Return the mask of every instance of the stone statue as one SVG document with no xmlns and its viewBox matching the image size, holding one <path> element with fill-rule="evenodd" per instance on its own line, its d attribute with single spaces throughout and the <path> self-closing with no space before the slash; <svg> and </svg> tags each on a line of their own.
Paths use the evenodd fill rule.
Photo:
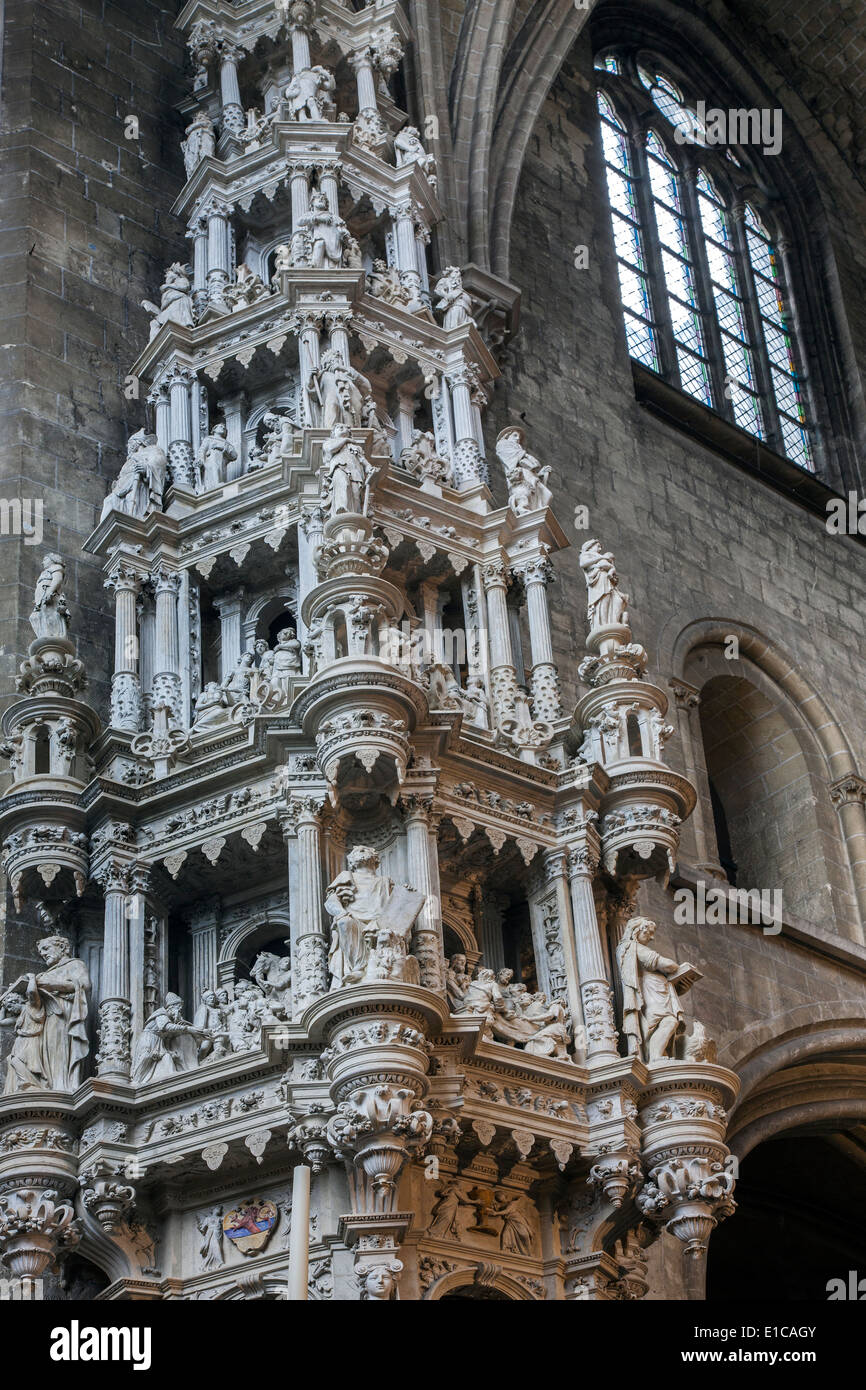
<svg viewBox="0 0 866 1390">
<path fill-rule="evenodd" d="M 434 288 L 438 301 L 437 307 L 443 314 L 443 327 L 447 329 L 455 327 L 467 322 L 475 323 L 472 313 L 472 302 L 468 293 L 463 289 L 462 274 L 458 267 L 451 266 L 444 270 Z"/>
<path fill-rule="evenodd" d="M 477 674 L 468 676 L 466 686 L 459 692 L 469 724 L 485 729 L 489 727 L 489 706 L 483 677 Z"/>
<path fill-rule="evenodd" d="M 193 1024 L 203 1035 L 198 1050 L 197 1058 L 200 1063 L 209 1058 L 215 1060 L 227 1054 L 230 1050 L 227 1022 L 227 1011 L 221 1006 L 215 991 L 206 989 L 201 993 L 201 1003 L 194 1016 Z"/>
<path fill-rule="evenodd" d="M 418 963 L 407 951 L 413 924 L 423 903 L 423 895 L 414 890 L 395 886 L 392 880 L 379 873 L 380 857 L 376 849 L 357 845 L 349 852 L 346 869 L 329 885 L 325 906 L 333 921 L 329 959 L 333 990 L 366 980 L 401 979 L 417 984 L 420 979 Z"/>
<path fill-rule="evenodd" d="M 66 639 L 68 635 L 68 609 L 63 587 L 66 572 L 65 563 L 59 554 L 49 553 L 44 556 L 43 567 L 36 584 L 33 609 L 30 615 L 30 623 L 37 639 L 55 638 Z"/>
<path fill-rule="evenodd" d="M 500 432 L 496 444 L 496 454 L 503 466 L 509 491 L 509 500 L 512 510 L 518 515 L 547 507 L 552 497 L 551 491 L 547 486 L 550 470 L 549 465 L 543 465 L 524 448 L 524 431 L 518 427 L 508 427 Z"/>
<path fill-rule="evenodd" d="M 103 502 L 101 520 L 113 509 L 132 516 L 143 518 L 152 511 L 161 511 L 169 461 L 154 435 L 142 429 L 133 434 L 128 441 L 126 458 L 110 491 Z"/>
<path fill-rule="evenodd" d="M 310 211 L 300 219 L 299 230 L 303 231 L 309 255 L 308 264 L 313 268 L 334 269 L 343 267 L 345 254 L 350 238 L 350 234 L 343 219 L 337 214 L 331 212 L 327 197 L 322 191 L 315 191 L 310 198 Z"/>
<path fill-rule="evenodd" d="M 648 1062 L 675 1056 L 677 1044 L 684 1040 L 685 1026 L 680 996 L 702 976 L 691 964 L 680 965 L 653 950 L 651 945 L 656 929 L 656 922 L 644 917 L 634 917 L 627 922 L 623 938 L 615 949 L 623 992 L 623 1032 L 627 1041 L 628 1055 L 638 1055 Z"/>
<path fill-rule="evenodd" d="M 328 507 L 332 517 L 342 513 L 366 514 L 367 494 L 370 483 L 377 471 L 367 459 L 362 445 L 351 438 L 351 425 L 339 422 L 333 425 L 330 439 L 323 441 L 321 477 L 323 504 Z"/>
<path fill-rule="evenodd" d="M 497 1040 L 521 1047 L 531 1054 L 566 1061 L 571 1061 L 567 1048 L 571 1042 L 568 1014 L 559 1000 L 549 1000 L 541 991 L 530 994 L 523 982 L 513 983 L 513 970 L 505 969 L 496 974 L 489 968 L 479 967 L 475 976 L 463 989 L 463 1000 L 459 1012 L 476 1014 L 484 1018 L 483 1038 L 488 1041 Z"/>
<path fill-rule="evenodd" d="M 628 597 L 619 590 L 614 557 L 611 552 L 603 552 L 598 539 L 588 539 L 582 546 L 579 557 L 579 564 L 584 572 L 588 593 L 587 616 L 590 630 L 615 625 L 629 626 Z"/>
<path fill-rule="evenodd" d="M 196 113 L 186 130 L 186 138 L 181 144 L 187 178 L 191 177 L 202 158 L 215 155 L 215 130 L 213 122 L 207 112 L 202 110 Z"/>
<path fill-rule="evenodd" d="M 435 157 L 426 151 L 416 127 L 407 124 L 394 138 L 394 148 L 397 168 L 412 163 L 418 163 L 426 175 L 435 192 L 437 184 Z"/>
<path fill-rule="evenodd" d="M 431 1221 L 427 1233 L 429 1237 L 446 1240 L 459 1240 L 461 1236 L 458 1222 L 461 1206 L 473 1209 L 475 1204 L 464 1197 L 457 1182 L 453 1181 L 437 1191 L 438 1200 L 431 1213 Z"/>
<path fill-rule="evenodd" d="M 302 668 L 301 651 L 301 643 L 298 641 L 295 628 L 290 626 L 279 630 L 275 647 L 272 649 L 267 678 L 269 685 L 284 694 L 288 694 L 289 684 L 292 677 L 300 674 Z"/>
<path fill-rule="evenodd" d="M 360 428 L 367 422 L 372 404 L 369 382 L 359 371 L 344 362 L 338 350 L 330 349 L 323 354 L 320 367 L 310 374 L 308 389 L 316 399 L 321 417 L 321 427 L 330 430 L 338 423 Z"/>
<path fill-rule="evenodd" d="M 235 282 L 226 287 L 224 295 L 225 300 L 234 311 L 250 306 L 268 294 L 268 289 L 258 274 L 254 272 L 244 262 L 237 267 Z"/>
<path fill-rule="evenodd" d="M 291 965 L 288 957 L 279 957 L 271 952 L 262 952 L 256 958 L 250 972 L 252 979 L 263 993 L 271 1013 L 278 1018 L 291 1018 Z"/>
<path fill-rule="evenodd" d="M 241 653 L 234 668 L 222 681 L 220 687 L 224 693 L 229 704 L 245 703 L 249 701 L 251 681 L 255 672 L 255 652 L 248 650 Z"/>
<path fill-rule="evenodd" d="M 317 65 L 311 68 L 303 69 L 295 73 L 284 94 L 285 101 L 288 108 L 288 119 L 297 121 L 321 121 L 329 119 L 334 110 L 333 95 L 336 89 L 335 77 L 325 68 Z"/>
<path fill-rule="evenodd" d="M 440 485 L 450 485 L 452 481 L 450 463 L 438 454 L 434 433 L 415 429 L 412 434 L 412 442 L 401 451 L 399 464 L 423 483 L 428 481 Z"/>
<path fill-rule="evenodd" d="M 227 426 L 223 423 L 219 423 L 214 428 L 213 432 L 202 439 L 197 456 L 197 492 L 201 493 L 223 486 L 226 480 L 227 465 L 237 459 L 237 452 L 227 439 Z"/>
<path fill-rule="evenodd" d="M 405 308 L 413 298 L 411 291 L 404 286 L 397 268 L 386 264 L 383 259 L 374 259 L 371 271 L 368 275 L 368 288 L 371 295 L 389 304 Z"/>
<path fill-rule="evenodd" d="M 500 1249 L 505 1252 L 528 1256 L 532 1251 L 532 1229 L 522 1209 L 522 1197 L 512 1196 L 502 1190 L 496 1194 L 496 1204 L 489 1208 L 490 1215 L 501 1217 L 503 1222 L 500 1234 Z"/>
<path fill-rule="evenodd" d="M 57 775 L 69 777 L 73 776 L 78 751 L 79 739 L 78 730 L 73 720 L 63 716 L 53 727 L 50 738 L 50 763 L 52 772 Z"/>
<path fill-rule="evenodd" d="M 228 1020 L 228 1028 L 232 1052 L 249 1050 L 259 1045 L 262 1025 L 278 1021 L 269 1007 L 263 989 L 251 980 L 241 979 L 236 982 Z"/>
<path fill-rule="evenodd" d="M 223 1244 L 222 1207 L 216 1206 L 207 1212 L 196 1214 L 196 1226 L 202 1237 L 202 1242 L 199 1248 L 200 1268 L 205 1271 L 219 1267 L 224 1263 Z"/>
<path fill-rule="evenodd" d="M 247 153 L 254 151 L 260 147 L 271 124 L 272 115 L 263 115 L 257 107 L 253 107 L 246 110 L 244 127 L 240 132 L 239 138 Z"/>
<path fill-rule="evenodd" d="M 446 963 L 445 983 L 448 1000 L 451 1011 L 456 1013 L 462 1011 L 464 1007 L 465 994 L 471 982 L 471 974 L 467 969 L 467 960 L 465 954 L 455 954 Z"/>
<path fill-rule="evenodd" d="M 365 1262 L 357 1266 L 355 1273 L 361 1291 L 360 1295 L 361 1301 L 387 1301 L 396 1300 L 398 1296 L 398 1281 L 404 1265 L 398 1260 L 394 1259 L 386 1263 Z"/>
<path fill-rule="evenodd" d="M 39 940 L 36 948 L 47 968 L 39 974 L 29 973 L 22 975 L 7 988 L 0 1002 L 0 1026 L 15 1026 L 15 1038 L 8 1060 L 4 1095 L 30 1090 L 75 1091 L 84 1079 L 84 1069 L 89 1050 L 87 1019 L 91 982 L 85 963 L 72 955 L 70 944 L 62 935 L 52 935 Z"/>
<path fill-rule="evenodd" d="M 175 261 L 167 270 L 160 292 L 160 302 L 159 307 L 147 299 L 141 302 L 144 309 L 152 315 L 150 330 L 151 340 L 164 324 L 170 322 L 186 327 L 194 327 L 194 321 L 192 297 L 192 268 Z"/>
<path fill-rule="evenodd" d="M 208 681 L 195 700 L 194 721 L 195 726 L 199 728 L 222 722 L 226 716 L 229 705 L 227 693 L 216 681 Z"/>
<path fill-rule="evenodd" d="M 181 1017 L 182 1001 L 177 994 L 168 993 L 162 1006 L 150 1016 L 136 1041 L 133 1053 L 131 1078 L 134 1084 L 140 1085 L 164 1079 L 194 1067 L 198 1063 L 196 1040 L 208 1037 L 203 1029 L 194 1026 Z"/>
</svg>

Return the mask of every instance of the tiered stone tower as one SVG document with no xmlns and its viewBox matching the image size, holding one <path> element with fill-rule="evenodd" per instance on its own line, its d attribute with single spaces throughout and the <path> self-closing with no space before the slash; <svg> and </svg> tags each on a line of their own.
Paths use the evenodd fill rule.
<svg viewBox="0 0 866 1390">
<path fill-rule="evenodd" d="M 0 1114 L 0 1247 L 11 1271 L 38 1275 L 75 1243 L 112 1298 L 286 1297 L 289 1253 L 311 1298 L 637 1298 L 646 1290 L 646 1248 L 666 1229 L 681 1240 L 696 1271 L 712 1227 L 732 1206 L 723 1135 L 736 1078 L 715 1064 L 699 1025 L 686 1037 L 679 997 L 700 975 L 652 950 L 652 923 L 632 915 L 640 880 L 668 874 L 695 791 L 663 763 L 665 695 L 646 679 L 610 554 L 589 540 L 580 555 L 589 586 L 588 690 L 571 719 L 562 707 L 547 610 L 553 555 L 568 542 L 550 507 L 548 473 L 513 427 L 495 441 L 509 503 L 493 504 L 481 416 L 497 364 L 477 325 L 493 316 L 453 267 L 432 267 L 431 232 L 440 218 L 435 159 L 400 104 L 409 26 L 397 0 L 352 9 L 333 0 L 191 0 L 180 16 L 194 62 L 179 213 L 188 219 L 191 263 L 167 270 L 147 347 L 131 369 L 149 409 L 90 541 L 115 607 L 114 677 L 104 728 L 83 699 L 84 676 L 69 637 L 62 559 L 48 556 L 34 608 L 35 643 L 4 726 L 15 779 L 0 805 L 6 871 L 16 897 L 51 927 L 42 949 L 49 969 L 9 984 L 1 1015 L 13 1038 Z M 312 1213 L 292 1204 L 292 1168 L 312 1169 Z"/>
</svg>

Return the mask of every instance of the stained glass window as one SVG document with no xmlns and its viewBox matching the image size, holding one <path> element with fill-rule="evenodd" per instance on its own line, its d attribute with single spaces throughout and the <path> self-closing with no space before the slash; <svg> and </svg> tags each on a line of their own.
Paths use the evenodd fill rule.
<svg viewBox="0 0 866 1390">
<path fill-rule="evenodd" d="M 814 467 L 814 428 L 778 239 L 757 207 L 739 189 L 755 186 L 754 171 L 739 146 L 736 153 L 709 138 L 710 128 L 691 107 L 684 90 L 662 70 L 629 52 L 597 57 L 600 127 L 621 296 L 629 355 L 717 413 L 807 469 Z"/>
</svg>

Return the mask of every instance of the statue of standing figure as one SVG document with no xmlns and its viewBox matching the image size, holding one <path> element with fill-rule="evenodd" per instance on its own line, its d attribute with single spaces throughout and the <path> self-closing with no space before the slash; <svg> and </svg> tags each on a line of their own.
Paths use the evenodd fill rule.
<svg viewBox="0 0 866 1390">
<path fill-rule="evenodd" d="M 323 442 L 321 478 L 323 504 L 329 508 L 332 517 L 342 513 L 364 514 L 366 510 L 367 491 L 370 483 L 377 471 L 367 458 L 362 445 L 351 438 L 351 426 L 347 423 L 337 423 L 332 427 L 331 437 Z"/>
<path fill-rule="evenodd" d="M 437 307 L 443 314 L 443 327 L 447 329 L 455 327 L 467 322 L 474 323 L 471 298 L 463 287 L 462 274 L 458 267 L 451 266 L 444 270 L 434 288 L 438 301 Z"/>
<path fill-rule="evenodd" d="M 192 270 L 190 266 L 175 262 L 167 269 L 160 293 L 160 302 L 158 306 L 151 301 L 142 300 L 142 307 L 151 314 L 150 337 L 154 338 L 164 323 L 172 322 L 184 327 L 194 327 L 194 321 L 192 297 Z"/>
<path fill-rule="evenodd" d="M 321 427 L 330 430 L 337 424 L 344 424 L 361 428 L 369 418 L 372 405 L 370 387 L 366 377 L 351 365 L 344 362 L 339 350 L 331 348 L 323 354 L 320 366 L 311 372 L 307 390 L 318 403 Z M 313 412 L 309 410 L 309 418 L 313 420 Z"/>
<path fill-rule="evenodd" d="M 394 146 L 397 168 L 412 163 L 418 163 L 425 173 L 434 191 L 437 187 L 436 158 L 426 150 L 421 140 L 419 131 L 415 126 L 407 125 L 394 137 Z"/>
<path fill-rule="evenodd" d="M 681 965 L 655 951 L 651 946 L 657 923 L 645 917 L 634 917 L 627 922 L 623 937 L 616 949 L 616 953 L 623 993 L 623 1032 L 627 1041 L 628 1055 L 638 1055 L 647 1063 L 674 1056 L 685 1039 L 684 1012 L 679 997 L 701 977 L 701 973 L 688 963 Z"/>
<path fill-rule="evenodd" d="M 300 221 L 299 227 L 303 231 L 309 250 L 309 265 L 313 268 L 332 269 L 341 268 L 344 264 L 344 254 L 348 248 L 352 236 L 340 215 L 331 212 L 327 196 L 322 191 L 316 191 L 310 197 L 310 210 Z"/>
<path fill-rule="evenodd" d="M 43 567 L 36 584 L 33 609 L 30 615 L 31 627 L 38 639 L 55 638 L 66 639 L 68 635 L 69 613 L 63 587 L 66 573 L 65 563 L 58 553 L 49 553 L 44 556 Z"/>
<path fill-rule="evenodd" d="M 202 440 L 199 448 L 197 460 L 197 492 L 202 493 L 224 485 L 226 481 L 227 465 L 237 459 L 237 450 L 227 441 L 227 426 L 223 423 L 218 423 L 211 434 L 206 435 Z"/>
<path fill-rule="evenodd" d="M 509 500 L 512 510 L 519 516 L 548 506 L 553 495 L 547 485 L 551 466 L 541 464 L 538 459 L 527 451 L 524 445 L 524 431 L 518 427 L 512 426 L 501 431 L 496 442 L 496 452 L 504 470 L 509 492 Z"/>
<path fill-rule="evenodd" d="M 602 552 L 601 543 L 596 539 L 588 539 L 582 546 L 579 557 L 579 564 L 584 573 L 588 591 L 587 616 L 590 630 L 616 625 L 629 626 L 628 606 L 628 596 L 619 589 L 614 557 L 611 552 Z"/>
<path fill-rule="evenodd" d="M 196 114 L 187 128 L 185 140 L 181 144 L 187 178 L 191 177 L 202 158 L 215 155 L 215 130 L 213 122 L 206 111 L 201 110 Z"/>
<path fill-rule="evenodd" d="M 333 95 L 336 89 L 336 83 L 333 74 L 323 67 L 317 66 L 297 71 L 285 90 L 284 97 L 288 110 L 288 119 L 296 121 L 320 121 L 327 120 L 334 110 Z"/>
<path fill-rule="evenodd" d="M 135 432 L 128 441 L 126 458 L 111 489 L 104 500 L 100 519 L 104 519 L 112 509 L 143 519 L 152 511 L 161 511 L 168 469 L 168 460 L 155 435 L 142 429 Z"/>
<path fill-rule="evenodd" d="M 36 948 L 46 965 L 44 972 L 23 974 L 7 988 L 0 1002 L 0 1026 L 15 1026 L 15 1038 L 8 1060 L 4 1095 L 30 1090 L 75 1091 L 84 1079 L 84 1069 L 89 1050 L 87 1020 L 91 983 L 86 963 L 73 956 L 70 944 L 63 936 L 53 935 L 39 940 Z"/>
</svg>

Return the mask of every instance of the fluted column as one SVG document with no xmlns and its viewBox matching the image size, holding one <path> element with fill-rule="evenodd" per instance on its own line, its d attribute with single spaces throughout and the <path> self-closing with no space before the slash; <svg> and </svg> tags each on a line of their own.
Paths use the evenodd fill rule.
<svg viewBox="0 0 866 1390">
<path fill-rule="evenodd" d="M 192 241 L 193 253 L 193 277 L 192 294 L 194 307 L 197 315 L 201 314 L 207 303 L 208 239 L 208 218 L 200 212 L 190 222 L 186 235 Z"/>
<path fill-rule="evenodd" d="M 321 346 L 320 340 L 321 330 L 321 317 L 313 312 L 305 312 L 298 315 L 299 360 L 301 379 L 301 399 L 306 402 L 310 400 L 309 384 L 312 373 L 319 369 Z M 313 418 L 306 422 L 311 426 L 317 423 Z"/>
<path fill-rule="evenodd" d="M 310 38 L 309 36 L 313 13 L 313 7 L 309 0 L 291 0 L 288 9 L 288 24 L 290 31 L 292 50 L 292 64 L 294 73 L 310 68 L 311 63 Z"/>
<path fill-rule="evenodd" d="M 491 691 L 496 725 L 514 714 L 517 691 L 516 675 L 511 648 L 507 599 L 508 576 L 504 565 L 497 561 L 485 565 L 482 573 L 487 604 Z"/>
<path fill-rule="evenodd" d="M 148 404 L 153 408 L 154 416 L 154 430 L 159 444 L 167 456 L 171 443 L 171 411 L 170 394 L 165 381 L 155 382 L 147 397 Z"/>
<path fill-rule="evenodd" d="M 197 1008 L 203 991 L 217 988 L 218 925 L 220 910 L 220 899 L 216 897 L 194 904 L 186 915 L 191 945 L 190 1006 L 193 1011 Z"/>
<path fill-rule="evenodd" d="M 177 365 L 167 374 L 166 383 L 170 392 L 170 441 L 168 451 L 173 481 L 181 486 L 192 490 L 194 486 L 193 463 L 191 392 L 194 377 L 190 369 Z"/>
<path fill-rule="evenodd" d="M 141 894 L 146 886 L 147 871 L 140 871 L 128 862 L 112 858 L 105 861 L 96 871 L 94 875 L 102 885 L 104 897 L 104 942 L 101 973 L 101 995 L 98 1012 L 99 1046 L 96 1058 L 98 1075 L 128 1079 L 130 1072 L 132 1011 L 130 981 L 130 916 L 133 910 L 133 894 Z"/>
<path fill-rule="evenodd" d="M 532 662 L 531 683 L 534 712 L 538 719 L 549 721 L 557 720 L 563 714 L 558 672 L 554 659 L 547 596 L 547 585 L 553 576 L 552 568 L 547 558 L 536 558 L 521 568 L 525 588 Z"/>
<path fill-rule="evenodd" d="M 141 584 L 141 575 L 131 568 L 121 565 L 114 569 L 105 582 L 105 587 L 115 593 L 115 652 L 111 691 L 111 717 L 113 727 L 130 732 L 138 732 L 141 726 L 142 704 L 139 670 L 139 643 L 137 629 L 137 600 Z"/>
<path fill-rule="evenodd" d="M 586 1033 L 586 1061 L 612 1058 L 618 1056 L 616 1031 L 611 990 L 606 971 L 592 885 L 599 860 L 599 849 L 595 832 L 589 827 L 584 844 L 570 846 L 568 853 L 568 870 L 578 972 Z"/>
<path fill-rule="evenodd" d="M 420 301 L 423 287 L 421 275 L 418 269 L 418 255 L 416 243 L 416 231 L 414 211 L 411 203 L 407 202 L 391 209 L 395 239 L 396 260 L 402 284 L 411 291 L 413 305 Z"/>
<path fill-rule="evenodd" d="M 221 679 L 225 679 L 235 668 L 241 655 L 242 647 L 241 618 L 244 601 L 244 589 L 240 589 L 214 600 L 214 606 L 219 614 L 221 629 L 220 660 L 220 671 Z"/>
<path fill-rule="evenodd" d="M 239 85 L 237 68 L 244 55 L 243 49 L 225 42 L 221 47 L 219 56 L 220 70 L 220 81 L 223 130 L 237 136 L 244 126 L 245 121 Z"/>
<path fill-rule="evenodd" d="M 348 54 L 348 59 L 355 72 L 358 97 L 358 114 L 355 124 L 355 143 L 366 149 L 378 149 L 387 140 L 387 131 L 378 107 L 377 85 L 375 67 L 375 54 L 369 46 Z"/>
<path fill-rule="evenodd" d="M 446 376 L 451 396 L 455 441 L 452 459 L 455 483 L 458 488 L 473 486 L 485 480 L 486 465 L 479 448 L 472 399 L 472 377 L 466 365 L 449 370 Z"/>
<path fill-rule="evenodd" d="M 350 361 L 349 329 L 351 324 L 351 311 L 339 310 L 326 312 L 325 322 L 329 332 L 329 340 L 331 348 L 339 352 L 343 361 L 348 365 Z"/>
<path fill-rule="evenodd" d="M 319 174 L 319 189 L 327 197 L 330 212 L 335 216 L 339 216 L 339 178 L 342 166 L 339 160 L 327 160 L 316 164 Z"/>
<path fill-rule="evenodd" d="M 168 707 L 174 720 L 179 720 L 180 709 L 181 680 L 179 670 L 179 646 L 177 600 L 179 581 L 177 574 L 161 566 L 152 575 L 155 594 L 155 623 L 154 672 L 152 686 L 152 704 L 154 708 L 161 704 Z"/>
<path fill-rule="evenodd" d="M 310 211 L 310 197 L 309 182 L 314 166 L 310 162 L 293 161 L 288 164 L 290 187 L 292 222 L 292 228 L 293 234 L 300 230 L 302 221 Z"/>
<path fill-rule="evenodd" d="M 436 851 L 437 820 L 434 815 L 432 794 L 410 794 L 401 797 L 405 818 L 407 846 L 408 877 L 410 885 L 425 895 L 425 900 L 415 924 L 413 947 L 413 953 L 419 961 L 422 985 L 433 990 L 441 990 L 443 986 L 441 964 L 444 952 L 438 879 L 438 858 Z"/>
<path fill-rule="evenodd" d="M 475 896 L 478 942 L 482 958 L 480 964 L 497 972 L 505 967 L 505 960 L 502 921 L 503 910 L 508 904 L 508 897 L 502 895 L 476 885 Z"/>
<path fill-rule="evenodd" d="M 323 921 L 322 867 L 320 800 L 314 797 L 293 797 L 289 811 L 283 821 L 283 831 L 290 848 L 290 887 L 296 887 L 295 902 L 291 925 L 292 977 L 295 1016 L 300 1015 L 309 1004 L 327 993 L 329 984 L 328 961 L 329 934 Z M 294 840 L 296 857 L 295 866 L 291 865 L 291 849 Z"/>
<path fill-rule="evenodd" d="M 226 308 L 225 291 L 230 279 L 229 219 L 231 210 L 228 205 L 215 199 L 208 206 L 206 211 L 208 230 L 208 253 L 207 292 L 208 302 L 214 307 L 221 311 Z"/>
</svg>

